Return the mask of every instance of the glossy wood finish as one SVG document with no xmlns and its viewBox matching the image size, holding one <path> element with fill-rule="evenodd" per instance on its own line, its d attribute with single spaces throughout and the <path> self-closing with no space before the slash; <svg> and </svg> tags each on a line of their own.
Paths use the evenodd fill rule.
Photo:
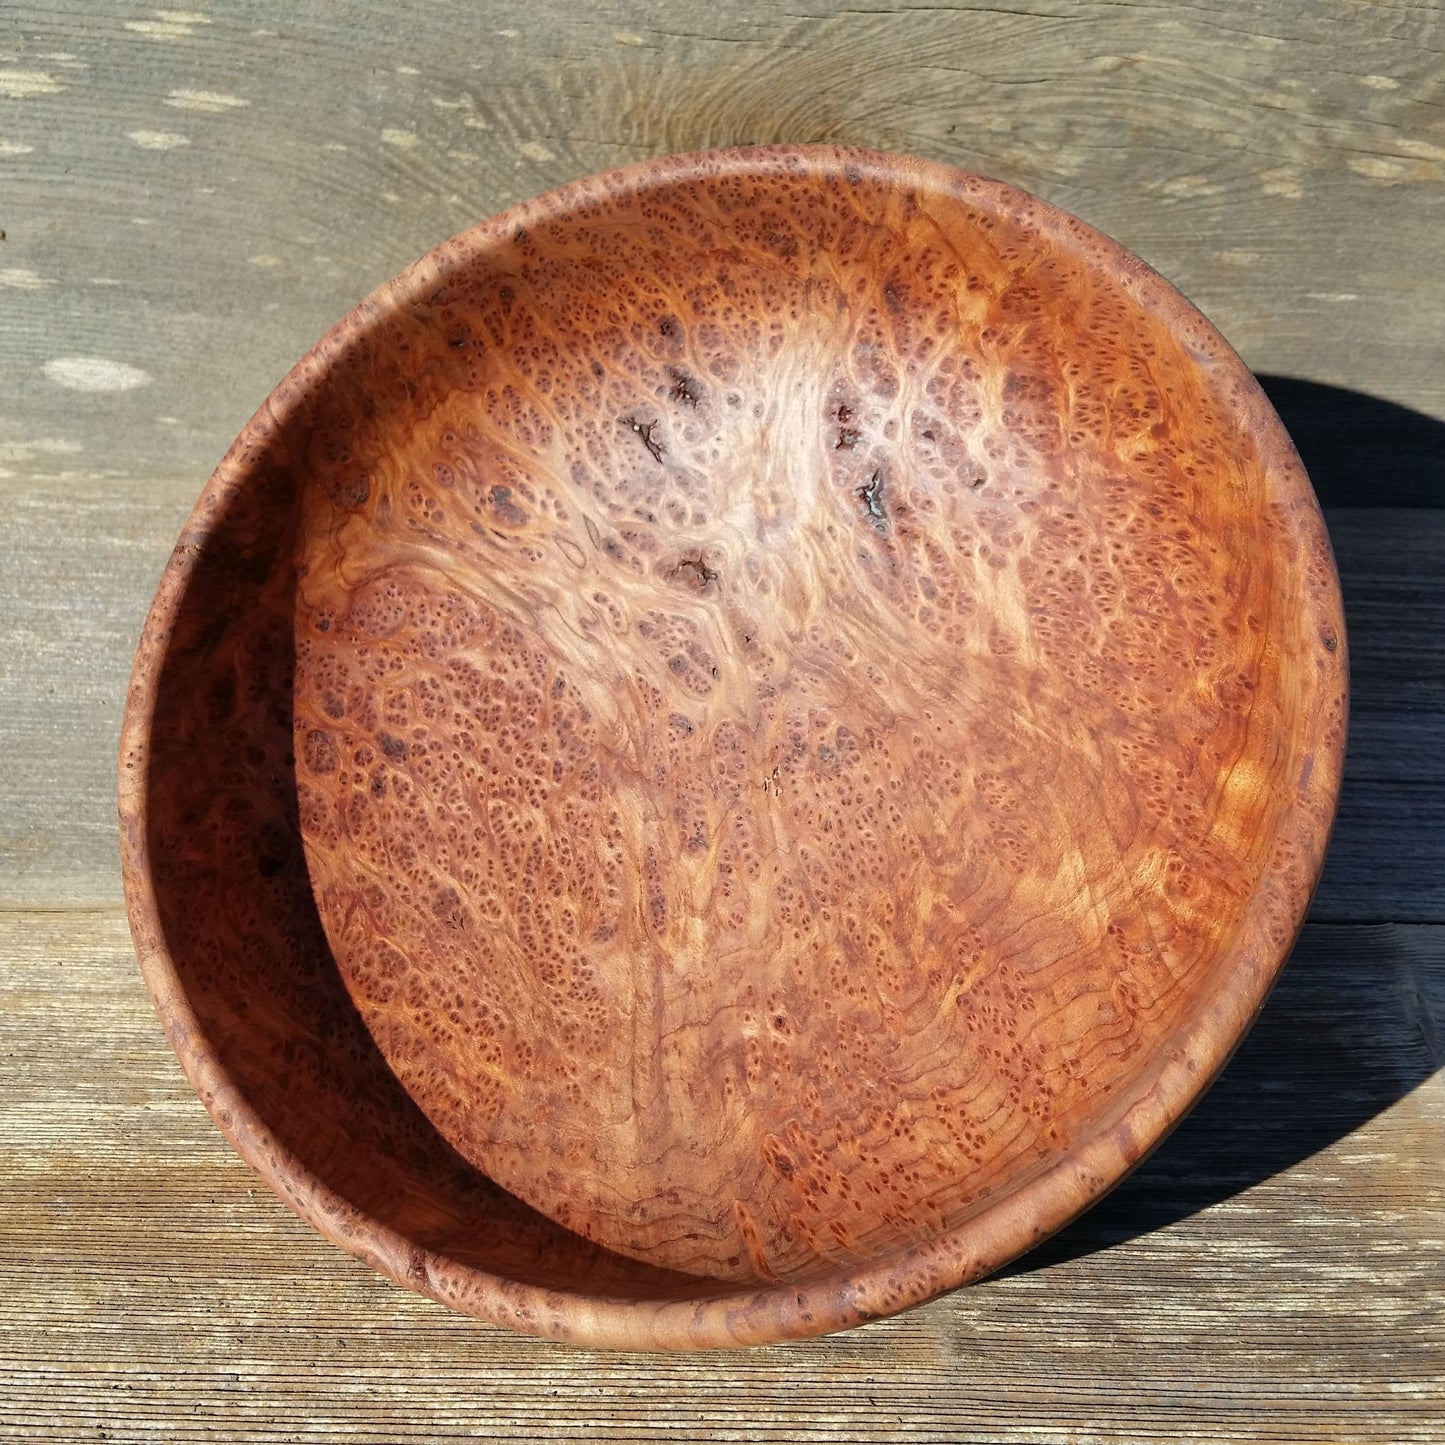
<svg viewBox="0 0 1445 1445">
<path fill-rule="evenodd" d="M 136 672 L 123 789 L 134 918 L 147 974 L 191 1075 L 245 1153 L 331 1236 L 450 1302 L 545 1333 L 644 1344 L 723 1343 L 817 1331 L 892 1310 L 995 1267 L 1107 1188 L 1188 1106 L 1252 1017 L 1299 923 L 1322 856 L 1342 750 L 1344 647 L 1333 568 L 1313 497 L 1279 425 L 1233 354 L 1179 296 L 1101 236 L 1017 193 L 924 164 L 828 150 L 777 150 L 662 163 L 548 196 L 443 248 L 359 310 L 285 382 L 212 481 L 163 587 Z M 331 970 L 300 865 L 288 758 L 294 604 L 301 825 L 335 957 L 382 1051 L 372 1049 Z M 456 1230 L 496 1239 L 480 1257 L 454 1247 Z M 197 891 L 225 878 L 224 902 L 196 911 Z M 461 1166 L 443 1136 L 517 1198 Z M 432 1122 L 400 1092 L 384 1054 Z"/>
</svg>

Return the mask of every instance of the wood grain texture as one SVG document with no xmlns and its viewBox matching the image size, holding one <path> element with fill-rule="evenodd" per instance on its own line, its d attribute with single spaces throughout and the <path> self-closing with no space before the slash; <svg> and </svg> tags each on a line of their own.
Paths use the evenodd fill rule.
<svg viewBox="0 0 1445 1445">
<path fill-rule="evenodd" d="M 0 905 L 63 906 L 118 902 L 119 885 L 113 803 L 114 754 L 131 656 L 157 579 L 198 492 L 193 479 L 104 482 L 54 477 L 45 480 L 0 478 L 0 724 L 4 739 L 0 754 Z M 64 515 L 69 528 L 54 525 Z"/>
<path fill-rule="evenodd" d="M 1015 183 L 1081 216 L 1149 261 L 1202 307 L 1254 367 L 1361 389 L 1445 418 L 1436 308 L 1420 296 L 1445 263 L 1442 14 L 1433 4 L 1247 0 L 1212 6 L 1061 0 L 1016 5 L 760 3 L 734 0 L 691 11 L 651 0 L 548 5 L 522 15 L 509 0 L 454 7 L 244 1 L 176 22 L 133 0 L 96 8 L 29 0 L 0 7 L 0 71 L 17 75 L 0 93 L 0 302 L 6 338 L 0 369 L 0 464 L 19 475 L 205 475 L 283 371 L 358 298 L 454 232 L 549 186 L 647 156 L 735 143 L 830 140 L 921 154 Z"/>
<path fill-rule="evenodd" d="M 549 1345 L 467 1320 L 383 1280 L 292 1218 L 226 1145 L 179 1073 L 137 976 L 124 917 L 117 910 L 0 915 L 0 1439 L 74 1441 L 428 1441 L 432 1440 L 980 1442 L 1289 1441 L 1438 1442 L 1445 1439 L 1437 1386 L 1445 1356 L 1445 1073 L 1445 929 L 1310 925 L 1259 1024 L 1205 1103 L 1130 1181 L 1019 1271 L 842 1336 L 721 1356 L 616 1355 Z"/>
</svg>

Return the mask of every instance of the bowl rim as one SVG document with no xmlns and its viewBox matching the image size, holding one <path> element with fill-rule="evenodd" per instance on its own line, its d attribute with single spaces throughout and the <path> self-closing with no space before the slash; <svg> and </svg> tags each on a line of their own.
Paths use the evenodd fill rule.
<svg viewBox="0 0 1445 1445">
<path fill-rule="evenodd" d="M 1348 687 L 1348 662 L 1339 585 L 1319 505 L 1291 440 L 1254 377 L 1212 324 L 1176 289 L 1126 249 L 1076 217 L 1007 184 L 918 157 L 830 144 L 732 147 L 659 157 L 584 178 L 508 208 L 438 246 L 375 291 L 326 332 L 267 397 L 207 481 L 165 569 L 139 641 L 121 725 L 118 790 L 122 870 L 129 922 L 145 983 L 187 1079 L 232 1147 L 293 1211 L 333 1242 L 397 1282 L 469 1315 L 531 1334 L 597 1348 L 690 1349 L 742 1346 L 822 1334 L 899 1312 L 995 1271 L 1072 1220 L 1127 1176 L 1188 1112 L 1226 1063 L 1254 1021 L 1293 946 L 1320 874 L 1341 784 Z M 423 1248 L 348 1203 L 286 1151 L 213 1054 L 166 945 L 147 849 L 150 728 L 171 631 L 213 521 L 248 480 L 270 434 L 319 387 L 358 332 L 377 329 L 394 309 L 422 301 L 445 275 L 526 229 L 565 218 L 587 201 L 669 185 L 729 177 L 865 177 L 925 195 L 966 196 L 974 206 L 1021 220 L 1110 279 L 1187 341 L 1254 437 L 1290 534 L 1322 549 L 1329 566 L 1322 585 L 1300 595 L 1300 628 L 1326 638 L 1335 672 L 1318 671 L 1309 702 L 1328 701 L 1336 689 L 1344 709 L 1331 738 L 1324 706 L 1305 707 L 1306 746 L 1313 755 L 1275 834 L 1302 864 L 1288 876 L 1268 866 L 1244 909 L 1239 936 L 1209 998 L 1110 1115 L 1015 1189 L 936 1237 L 896 1253 L 799 1282 L 728 1287 L 687 1299 L 610 1297 L 525 1284 Z"/>
</svg>

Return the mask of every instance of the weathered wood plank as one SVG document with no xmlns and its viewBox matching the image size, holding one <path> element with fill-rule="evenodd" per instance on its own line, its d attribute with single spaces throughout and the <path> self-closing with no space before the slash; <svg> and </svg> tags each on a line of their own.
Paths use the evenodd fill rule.
<svg viewBox="0 0 1445 1445">
<path fill-rule="evenodd" d="M 0 479 L 0 736 L 0 904 L 24 899 L 41 906 L 118 901 L 120 885 L 114 799 L 117 743 L 130 663 L 149 600 L 201 481 L 128 483 L 58 478 L 44 484 Z"/>
<path fill-rule="evenodd" d="M 113 803 L 115 742 L 134 643 L 156 579 L 200 482 L 21 480 L 0 481 L 0 554 L 10 560 L 0 574 L 0 867 L 0 905 L 54 906 L 114 903 L 120 900 Z M 1340 508 L 1329 515 L 1344 586 L 1352 659 L 1352 725 L 1340 817 L 1312 916 L 1333 921 L 1445 921 L 1445 672 L 1438 647 L 1445 630 L 1445 511 Z"/>
<path fill-rule="evenodd" d="M 0 915 L 0 1438 L 277 1441 L 446 1439 L 943 1441 L 1445 1440 L 1438 1390 L 1445 1343 L 1445 928 L 1311 926 L 1252 1037 L 1202 1107 L 1110 1200 L 1006 1276 L 844 1336 L 725 1356 L 612 1356 L 551 1346 L 469 1322 L 376 1277 L 297 1223 L 230 1152 L 182 1080 L 145 999 L 117 910 Z"/>
<path fill-rule="evenodd" d="M 1340 0 L 1246 0 L 1182 7 L 1159 0 L 1033 0 L 1020 5 L 731 1 L 698 9 L 635 0 L 531 7 L 491 0 L 465 7 L 236 3 L 197 16 L 126 1 L 98 9 L 33 0 L 0 13 L 0 304 L 7 343 L 0 354 L 0 465 L 18 474 L 203 475 L 282 372 L 363 293 L 448 235 L 511 202 L 573 177 L 663 152 L 774 139 L 843 141 L 915 152 L 1009 179 L 1081 214 L 1134 249 L 1198 301 L 1255 368 L 1344 385 L 1445 417 L 1437 284 L 1445 258 L 1445 15 L 1437 6 Z"/>
</svg>

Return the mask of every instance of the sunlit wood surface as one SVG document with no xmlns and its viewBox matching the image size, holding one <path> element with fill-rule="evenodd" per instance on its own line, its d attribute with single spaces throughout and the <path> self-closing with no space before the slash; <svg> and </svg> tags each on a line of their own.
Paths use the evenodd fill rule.
<svg viewBox="0 0 1445 1445">
<path fill-rule="evenodd" d="M 703 11 L 631 4 L 539 10 L 239 5 L 199 12 L 11 6 L 0 12 L 0 549 L 0 1160 L 0 1434 L 37 1439 L 196 1439 L 1441 1440 L 1445 1356 L 1445 1094 L 1441 1093 L 1445 829 L 1442 511 L 1375 504 L 1441 502 L 1441 169 L 1440 18 L 1430 7 L 1325 5 L 937 7 L 722 6 Z M 1344 586 L 1354 683 L 1350 753 L 1338 828 L 1309 926 L 1254 1032 L 1202 1106 L 1117 1194 L 1006 1275 L 845 1335 L 731 1355 L 655 1356 L 580 1352 L 479 1325 L 388 1283 L 296 1221 L 228 1149 L 183 1079 L 144 994 L 121 911 L 114 820 L 114 749 L 129 660 L 162 566 L 206 475 L 286 367 L 367 291 L 454 231 L 548 186 L 628 160 L 712 144 L 824 139 L 911 151 L 1020 184 L 1109 232 L 1182 287 L 1271 385 L 1324 494 Z"/>
</svg>

